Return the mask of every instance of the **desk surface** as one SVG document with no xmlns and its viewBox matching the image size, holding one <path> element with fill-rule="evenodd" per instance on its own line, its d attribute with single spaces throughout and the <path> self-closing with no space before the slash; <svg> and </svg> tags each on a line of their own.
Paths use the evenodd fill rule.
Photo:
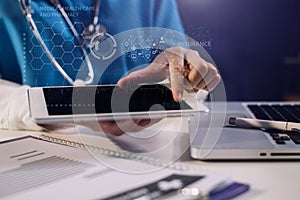
<svg viewBox="0 0 300 200">
<path fill-rule="evenodd" d="M 200 165 L 208 168 L 213 170 L 225 173 L 229 175 L 235 180 L 241 182 L 249 183 L 251 186 L 251 191 L 240 197 L 238 199 L 244 200 L 245 199 L 257 200 L 290 199 L 295 199 L 299 195 L 300 187 L 300 162 L 257 162 L 205 162 L 201 161 L 193 160 L 186 156 L 183 162 L 195 165 Z M 14 131 L 0 130 L 0 141 L 28 135 L 32 134 L 32 132 L 18 131 Z"/>
</svg>

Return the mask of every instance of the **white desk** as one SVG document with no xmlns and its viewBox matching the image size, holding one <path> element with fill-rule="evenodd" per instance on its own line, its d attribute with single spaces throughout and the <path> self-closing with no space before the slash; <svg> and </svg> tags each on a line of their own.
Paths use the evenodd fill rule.
<svg viewBox="0 0 300 200">
<path fill-rule="evenodd" d="M 205 162 L 193 160 L 189 159 L 188 155 L 185 155 L 183 163 L 184 162 L 196 165 L 201 165 L 210 169 L 228 174 L 235 180 L 241 182 L 249 183 L 251 186 L 251 191 L 236 199 L 266 200 L 283 199 L 296 199 L 299 194 L 300 188 L 300 162 Z M 0 130 L 0 141 L 28 135 L 33 132 L 17 131 L 12 131 Z"/>
</svg>

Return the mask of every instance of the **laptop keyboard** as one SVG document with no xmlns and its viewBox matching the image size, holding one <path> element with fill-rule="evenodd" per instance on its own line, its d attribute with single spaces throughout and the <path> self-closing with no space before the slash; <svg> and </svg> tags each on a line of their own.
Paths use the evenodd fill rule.
<svg viewBox="0 0 300 200">
<path fill-rule="evenodd" d="M 282 105 L 272 105 L 262 104 L 260 105 L 248 105 L 248 107 L 257 119 L 270 120 L 280 121 L 284 121 L 300 123 L 300 104 Z M 276 144 L 283 145 L 290 141 L 298 145 L 300 145 L 300 132 L 295 131 L 291 131 L 287 132 L 288 131 L 272 130 L 266 130 L 266 132 L 268 132 L 272 138 L 276 143 Z"/>
<path fill-rule="evenodd" d="M 298 105 L 267 105 L 261 104 L 263 105 L 248 105 L 248 107 L 255 116 L 258 119 L 269 120 L 282 121 L 286 121 L 300 123 L 300 104 Z"/>
<path fill-rule="evenodd" d="M 291 141 L 296 144 L 299 145 L 300 145 L 300 132 L 292 131 L 287 132 L 287 131 L 270 130 L 266 130 L 267 134 L 268 132 L 272 138 L 276 143 L 276 144 L 283 145 L 287 143 L 285 142 Z"/>
</svg>

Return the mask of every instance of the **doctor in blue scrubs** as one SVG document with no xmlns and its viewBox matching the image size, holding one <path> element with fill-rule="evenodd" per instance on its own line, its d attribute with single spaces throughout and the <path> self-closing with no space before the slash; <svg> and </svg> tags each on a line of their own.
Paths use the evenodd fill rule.
<svg viewBox="0 0 300 200">
<path fill-rule="evenodd" d="M 42 55 L 43 48 L 32 48 L 40 45 L 35 40 L 24 15 L 17 0 L 2 0 L 0 6 L 0 114 L 0 128 L 5 129 L 28 130 L 44 130 L 45 128 L 34 123 L 30 117 L 26 95 L 26 91 L 29 87 L 44 86 L 54 86 L 71 85 L 66 79 L 51 63 L 41 68 L 39 61 L 33 62 L 27 55 Z M 80 1 L 70 0 L 24 0 L 30 3 L 31 13 L 38 27 L 48 25 L 57 30 L 54 22 L 61 22 L 66 29 L 70 31 L 70 26 L 65 22 L 67 21 L 62 15 L 60 8 L 64 10 L 78 33 L 87 31 L 85 27 L 89 27 L 95 22 L 91 29 L 96 29 L 97 25 L 111 35 L 115 35 L 131 29 L 150 27 L 156 27 L 165 28 L 183 33 L 183 29 L 175 0 L 84 0 Z M 110 84 L 115 83 L 124 88 L 128 83 L 133 84 L 152 82 L 158 82 L 169 79 L 175 101 L 181 101 L 182 95 L 186 82 L 195 90 L 203 89 L 209 91 L 215 88 L 221 78 L 214 66 L 200 57 L 198 52 L 178 46 L 169 48 L 158 55 L 141 69 L 132 72 L 131 68 L 121 60 L 112 69 L 108 68 L 97 84 Z M 114 122 L 99 122 L 102 132 L 120 136 L 124 131 Z M 134 120 L 135 126 L 131 125 L 132 121 L 122 121 L 123 125 L 130 131 L 138 131 L 149 125 L 149 120 Z M 59 48 L 55 48 L 55 34 L 51 38 L 45 32 L 50 41 L 46 44 L 55 58 L 61 55 Z M 73 66 L 61 64 L 65 72 L 74 80 L 79 69 Z M 60 32 L 66 38 L 76 44 L 74 35 L 71 31 Z M 63 57 L 58 62 L 64 63 Z M 98 20 L 94 21 L 97 15 Z"/>
</svg>

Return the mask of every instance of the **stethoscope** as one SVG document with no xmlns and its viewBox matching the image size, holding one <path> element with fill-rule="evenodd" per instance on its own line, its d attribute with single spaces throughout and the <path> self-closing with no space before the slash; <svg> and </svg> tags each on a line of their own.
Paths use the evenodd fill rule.
<svg viewBox="0 0 300 200">
<path fill-rule="evenodd" d="M 31 4 L 31 0 L 27 0 L 27 5 L 25 0 L 19 0 L 20 5 L 23 12 L 35 37 L 41 45 L 42 48 L 54 66 L 71 85 L 87 85 L 92 83 L 94 79 L 94 72 L 91 61 L 89 57 L 85 48 L 81 46 L 82 53 L 85 58 L 85 61 L 88 68 L 88 74 L 86 80 L 79 79 L 73 80 L 65 71 L 52 54 L 47 46 L 43 40 L 33 19 L 32 14 Z M 99 24 L 99 20 L 100 0 L 96 0 L 95 6 L 95 10 L 93 22 L 85 28 L 82 34 L 85 39 L 91 40 L 87 46 L 92 49 L 95 45 L 93 38 L 103 38 L 106 36 L 113 37 L 107 33 L 106 34 L 106 29 L 103 25 Z M 48 0 L 61 14 L 71 30 L 75 38 L 79 44 L 82 43 L 82 39 L 80 38 L 78 33 L 70 19 L 68 15 L 58 0 Z"/>
</svg>

